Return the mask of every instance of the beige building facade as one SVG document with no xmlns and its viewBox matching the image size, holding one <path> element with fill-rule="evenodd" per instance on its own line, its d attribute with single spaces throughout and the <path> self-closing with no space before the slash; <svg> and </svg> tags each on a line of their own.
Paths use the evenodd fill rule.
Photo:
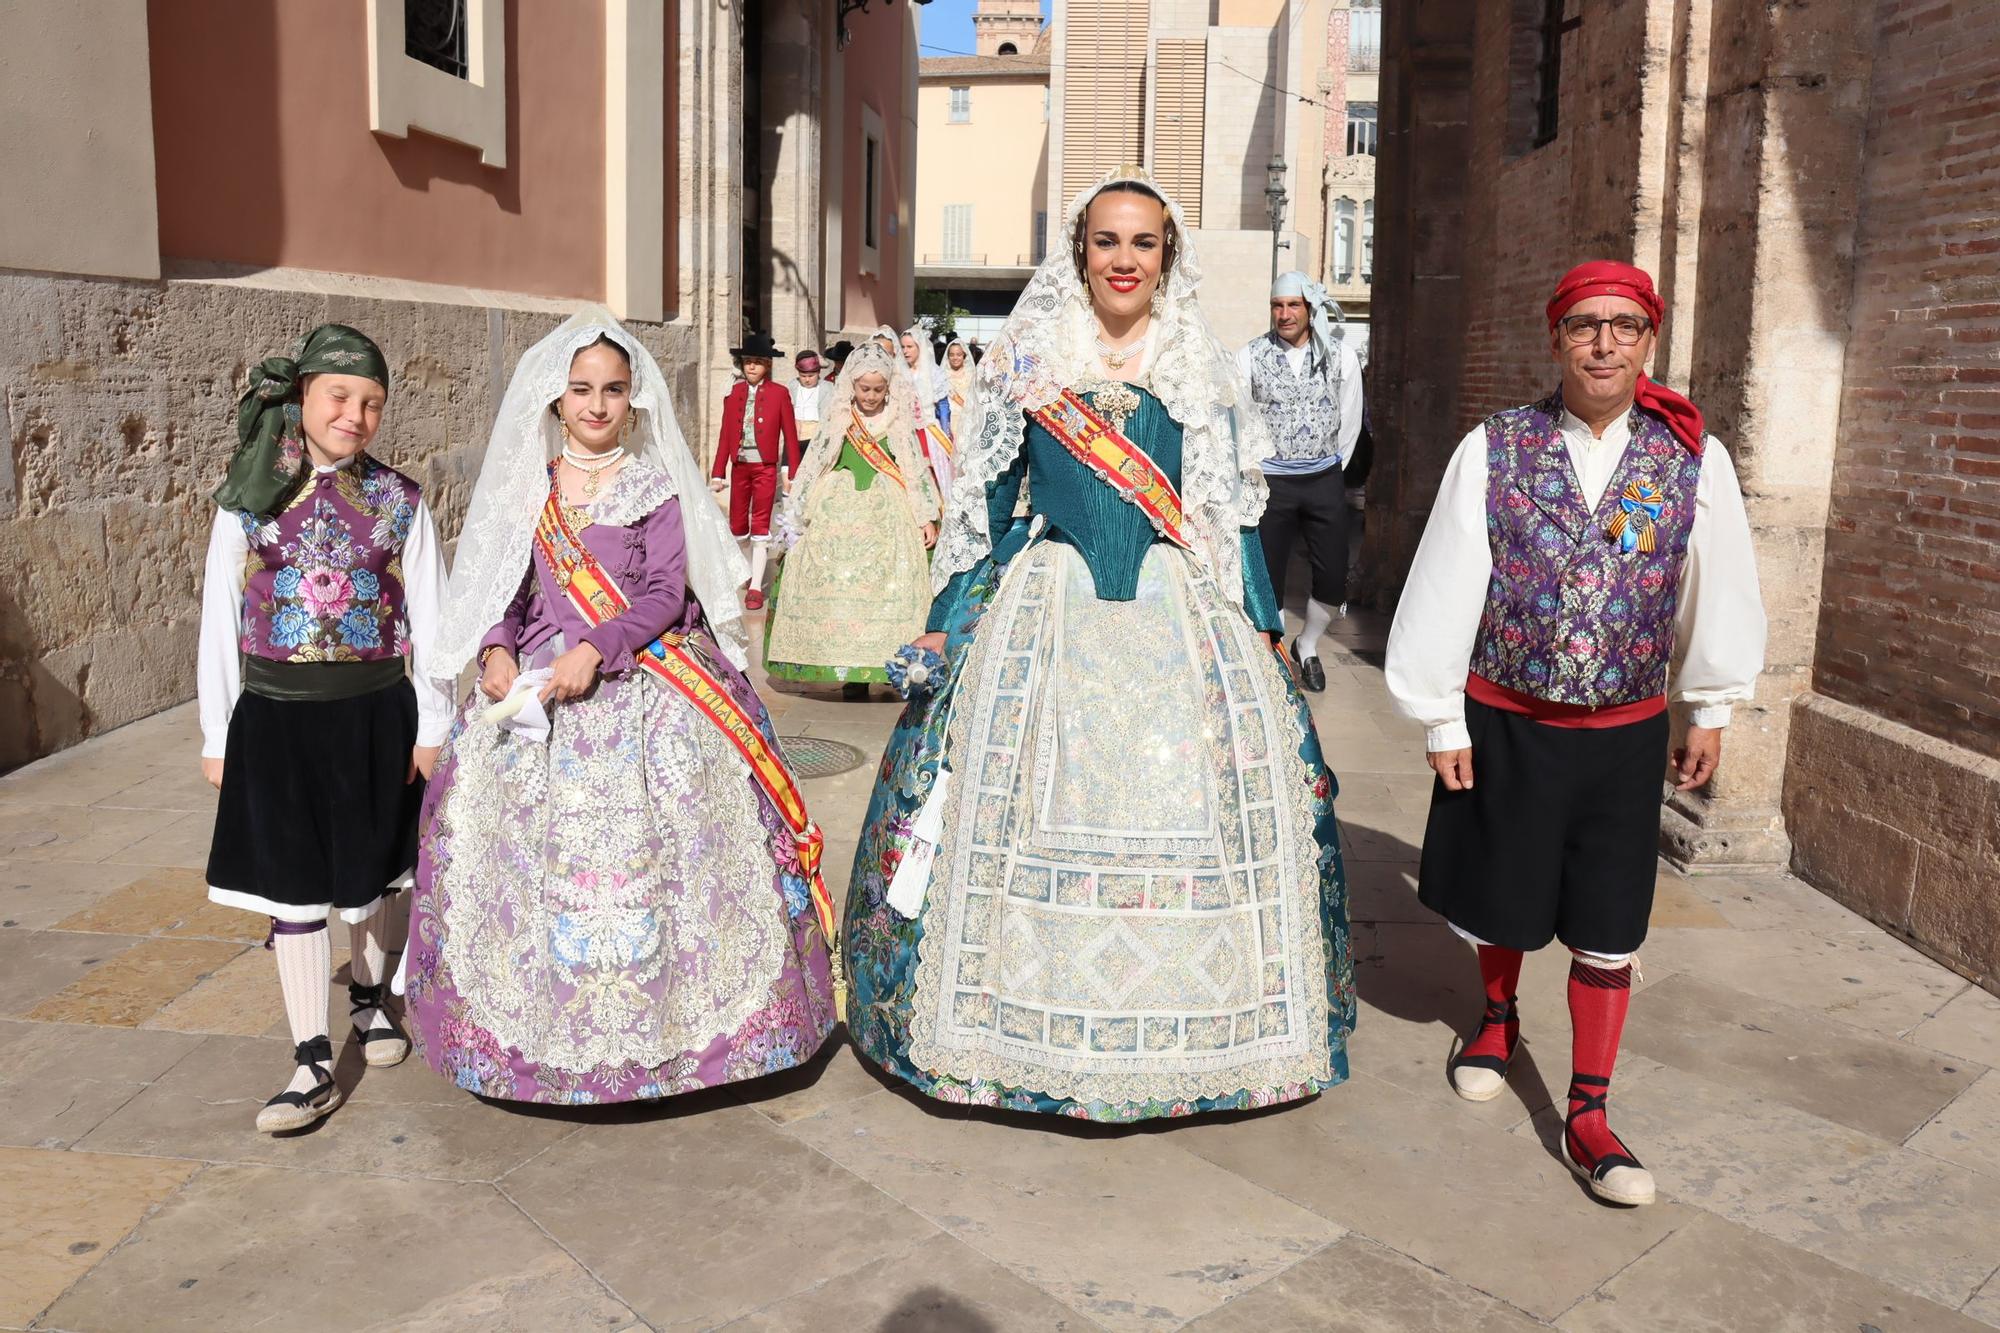
<svg viewBox="0 0 2000 1333">
<path fill-rule="evenodd" d="M 1027 53 L 924 58 L 919 66 L 916 277 L 924 287 L 945 292 L 963 314 L 958 331 L 974 339 L 992 337 L 1044 254 L 1048 233 L 1047 194 L 1050 60 L 1046 52 L 1029 49 Z M 1013 44 L 981 28 L 980 45 Z M 988 0 L 975 15 L 976 24 L 987 18 Z"/>
<path fill-rule="evenodd" d="M 384 345 L 397 383 L 378 451 L 422 482 L 448 540 L 454 537 L 499 397 L 520 351 L 583 301 L 608 303 L 659 355 L 692 448 L 705 450 L 739 335 L 763 322 L 789 347 L 818 342 L 826 329 L 898 318 L 911 304 L 916 41 L 913 7 L 877 2 L 846 17 L 851 41 L 837 44 L 837 0 L 783 0 L 751 8 L 628 0 L 566 0 L 562 7 L 463 0 L 445 34 L 413 22 L 404 0 L 314 6 L 269 0 L 0 0 L 0 166 L 11 180 L 9 218 L 0 234 L 0 638 L 0 770 L 189 698 L 193 688 L 198 582 L 213 489 L 234 446 L 234 407 L 246 367 L 328 319 L 357 324 Z"/>
<path fill-rule="evenodd" d="M 1538 0 L 1406 0 L 1386 10 L 1375 352 L 1368 383 L 1378 453 L 1369 485 L 1368 556 L 1386 606 L 1409 565 L 1450 451 L 1468 426 L 1553 384 L 1541 307 L 1559 274 L 1586 258 L 1620 258 L 1654 272 L 1669 306 L 1652 373 L 1690 394 L 1730 453 L 1746 494 L 1770 625 L 1768 663 L 1753 703 L 1737 707 L 1717 779 L 1666 803 L 1665 852 L 1688 868 L 1782 864 L 1990 989 L 2000 985 L 2000 405 L 2000 279 L 1996 281 L 2000 7 L 1919 0 L 1656 0 L 1559 8 Z"/>
<path fill-rule="evenodd" d="M 1144 163 L 1183 207 L 1208 273 L 1203 309 L 1226 342 L 1244 342 L 1268 327 L 1267 293 L 1275 256 L 1278 270 L 1300 269 L 1331 284 L 1344 273 L 1343 304 L 1365 322 L 1364 263 L 1372 188 L 1372 140 L 1349 153 L 1348 102 L 1372 95 L 1373 70 L 1349 70 L 1352 0 L 1056 0 L 1048 209 L 1059 220 L 1073 197 L 1108 170 L 1131 161 Z M 1274 228 L 1268 191 L 1275 175 L 1285 194 Z M 1366 4 L 1365 29 L 1379 32 L 1379 9 Z"/>
</svg>

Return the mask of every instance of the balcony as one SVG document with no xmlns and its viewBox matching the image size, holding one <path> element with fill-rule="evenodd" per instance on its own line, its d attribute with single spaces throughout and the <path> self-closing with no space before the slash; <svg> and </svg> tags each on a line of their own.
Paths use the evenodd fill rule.
<svg viewBox="0 0 2000 1333">
<path fill-rule="evenodd" d="M 1025 286 L 1038 261 L 1030 254 L 958 253 L 918 253 L 915 277 L 928 285 L 970 289 L 1019 290 Z"/>
</svg>

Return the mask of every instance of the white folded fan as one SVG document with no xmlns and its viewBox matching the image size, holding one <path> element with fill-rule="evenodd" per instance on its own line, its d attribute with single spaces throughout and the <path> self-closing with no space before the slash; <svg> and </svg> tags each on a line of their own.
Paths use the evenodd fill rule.
<svg viewBox="0 0 2000 1333">
<path fill-rule="evenodd" d="M 550 726 L 546 708 L 538 696 L 553 675 L 552 668 L 543 668 L 519 674 L 508 695 L 482 712 L 479 719 L 519 733 L 532 740 L 545 740 Z"/>
<path fill-rule="evenodd" d="M 941 830 L 945 804 L 952 776 L 951 770 L 941 764 L 936 774 L 932 788 L 911 826 L 909 844 L 892 878 L 886 897 L 887 904 L 905 919 L 914 919 L 921 909 L 928 885 L 931 867 Z"/>
</svg>

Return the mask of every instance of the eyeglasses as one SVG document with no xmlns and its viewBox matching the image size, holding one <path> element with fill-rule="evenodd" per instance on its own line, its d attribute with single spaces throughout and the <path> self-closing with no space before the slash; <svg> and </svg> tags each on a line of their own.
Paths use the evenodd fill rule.
<svg viewBox="0 0 2000 1333">
<path fill-rule="evenodd" d="M 1596 342 L 1600 328 L 1609 325 L 1615 343 L 1625 346 L 1635 346 L 1652 326 L 1650 319 L 1622 314 L 1607 318 L 1573 315 L 1559 321 L 1558 326 L 1568 344 L 1579 346 Z"/>
</svg>

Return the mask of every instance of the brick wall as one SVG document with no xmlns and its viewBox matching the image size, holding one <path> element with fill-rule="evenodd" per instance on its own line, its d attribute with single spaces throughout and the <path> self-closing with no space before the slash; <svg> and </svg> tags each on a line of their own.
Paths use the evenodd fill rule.
<svg viewBox="0 0 2000 1333">
<path fill-rule="evenodd" d="M 1885 0 L 1880 6 L 1858 238 L 1853 329 L 1847 348 L 1840 436 L 1835 459 L 1813 687 L 1824 694 L 1991 758 L 2000 757 L 2000 215 L 2000 6 L 1938 0 Z"/>
<path fill-rule="evenodd" d="M 1466 239 L 1466 354 L 1458 416 L 1466 428 L 1495 411 L 1536 398 L 1554 386 L 1557 374 L 1548 350 L 1543 308 L 1557 279 L 1574 264 L 1593 258 L 1631 259 L 1633 233 L 1643 206 L 1637 198 L 1639 82 L 1629 52 L 1643 48 L 1644 5 L 1584 6 L 1584 24 L 1564 38 L 1558 128 L 1553 142 L 1532 146 L 1539 0 L 1478 5 L 1473 49 L 1469 192 Z"/>
</svg>

